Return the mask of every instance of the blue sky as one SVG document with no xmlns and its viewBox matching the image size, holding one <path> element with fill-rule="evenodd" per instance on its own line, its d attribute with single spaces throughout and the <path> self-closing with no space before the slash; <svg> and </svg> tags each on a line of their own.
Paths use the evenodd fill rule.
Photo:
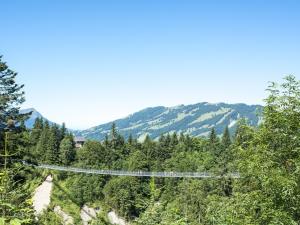
<svg viewBox="0 0 300 225">
<path fill-rule="evenodd" d="M 25 84 L 26 102 L 22 108 L 34 107 L 49 119 L 60 123 L 64 121 L 70 128 L 85 128 L 125 116 L 142 108 L 161 105 L 168 106 L 195 103 L 204 101 L 217 102 L 260 104 L 265 96 L 265 90 L 268 81 L 280 81 L 283 76 L 291 73 L 298 77 L 300 73 L 300 1 L 256 1 L 204 0 L 200 1 L 152 0 L 120 0 L 94 1 L 90 0 L 62 1 L 55 0 L 41 1 L 3 0 L 1 4 L 0 23 L 1 27 L 0 44 L 0 53 L 12 68 L 19 73 L 18 81 Z"/>
</svg>

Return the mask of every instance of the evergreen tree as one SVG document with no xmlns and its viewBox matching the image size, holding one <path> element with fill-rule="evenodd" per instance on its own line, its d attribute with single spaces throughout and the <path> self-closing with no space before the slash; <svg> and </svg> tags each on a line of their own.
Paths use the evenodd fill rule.
<svg viewBox="0 0 300 225">
<path fill-rule="evenodd" d="M 17 75 L 18 74 L 9 69 L 6 63 L 2 62 L 2 57 L 0 57 L 0 150 L 1 155 L 0 162 L 0 224 L 20 224 L 24 223 L 31 224 L 35 224 L 34 216 L 32 208 L 30 205 L 30 196 L 25 187 L 25 183 L 23 179 L 18 179 L 21 177 L 21 173 L 24 169 L 23 165 L 19 163 L 18 159 L 21 160 L 27 155 L 20 143 L 24 141 L 19 139 L 22 137 L 19 133 L 24 131 L 24 129 L 14 125 L 22 123 L 29 114 L 25 115 L 21 115 L 19 112 L 19 107 L 24 101 L 23 85 L 18 85 L 15 80 Z"/>
<path fill-rule="evenodd" d="M 171 138 L 169 134 L 165 135 L 161 135 L 159 139 L 158 147 L 156 152 L 158 156 L 157 158 L 159 161 L 163 161 L 169 158 L 170 158 L 171 154 L 173 150 L 171 146 L 170 147 L 171 139 Z"/>
<path fill-rule="evenodd" d="M 179 143 L 177 134 L 175 131 L 172 135 L 170 145 L 171 143 L 172 148 L 173 148 Z"/>
<path fill-rule="evenodd" d="M 60 144 L 60 161 L 63 165 L 67 165 L 67 166 L 74 162 L 76 154 L 75 146 L 73 138 L 71 135 L 68 135 L 67 137 L 66 135 Z"/>
<path fill-rule="evenodd" d="M 26 124 L 25 126 L 25 122 L 23 119 L 20 123 L 19 130 L 21 132 L 23 132 L 27 131 Z"/>
<path fill-rule="evenodd" d="M 110 135 L 111 141 L 114 147 L 116 145 L 116 141 L 118 134 L 117 130 L 116 125 L 115 123 L 112 123 Z"/>
<path fill-rule="evenodd" d="M 226 128 L 224 130 L 222 138 L 222 147 L 226 149 L 227 148 L 231 145 L 231 140 L 230 133 L 227 125 Z"/>
<path fill-rule="evenodd" d="M 144 154 L 145 155 L 147 164 L 149 169 L 150 169 L 153 162 L 153 161 L 157 159 L 157 156 L 155 150 L 155 146 L 151 139 L 149 135 L 146 135 L 144 142 L 143 141 L 143 146 L 142 151 Z"/>
<path fill-rule="evenodd" d="M 59 131 L 57 132 L 59 133 L 58 136 L 58 142 L 60 143 L 65 137 L 67 133 L 67 131 L 65 123 L 63 123 Z"/>
<path fill-rule="evenodd" d="M 47 157 L 51 157 L 47 154 L 47 148 L 49 135 L 50 133 L 50 129 L 48 121 L 47 120 L 43 126 L 42 133 L 41 131 L 40 137 L 36 146 L 36 152 L 37 160 L 40 162 L 48 162 L 48 161 Z"/>
<path fill-rule="evenodd" d="M 133 144 L 133 138 L 132 134 L 130 134 L 127 141 L 128 144 L 131 145 Z"/>
<path fill-rule="evenodd" d="M 57 132 L 58 130 L 56 126 L 51 126 L 49 131 L 46 143 L 46 162 L 55 164 L 59 162 L 59 152 L 58 135 L 57 137 L 58 132 Z"/>
<path fill-rule="evenodd" d="M 110 143 L 108 135 L 106 133 L 104 141 L 104 145 L 107 149 L 109 147 Z"/>
<path fill-rule="evenodd" d="M 189 151 L 192 150 L 193 140 L 189 135 L 186 135 L 184 138 L 185 150 Z"/>
<path fill-rule="evenodd" d="M 171 137 L 169 133 L 168 133 L 165 138 L 164 142 L 162 144 L 166 147 L 171 147 Z"/>
<path fill-rule="evenodd" d="M 20 105 L 25 101 L 23 89 L 24 85 L 20 85 L 16 83 L 16 79 L 17 73 L 13 71 L 8 67 L 6 63 L 2 61 L 2 56 L 0 56 L 0 139 L 0 148 L 3 149 L 4 137 L 4 128 L 7 127 L 7 121 L 12 120 L 16 122 L 20 122 L 25 120 L 31 113 L 25 114 L 19 114 Z"/>
<path fill-rule="evenodd" d="M 213 129 L 212 127 L 211 132 L 209 136 L 209 146 L 210 150 L 214 156 L 215 158 L 216 161 L 219 156 L 221 152 L 220 146 L 220 142 L 218 136 L 217 138 L 216 132 L 214 128 Z"/>
<path fill-rule="evenodd" d="M 43 120 L 40 118 L 36 118 L 35 122 L 34 123 L 33 127 L 30 134 L 30 137 L 32 145 L 36 146 L 40 138 L 41 134 L 43 130 Z"/>
<path fill-rule="evenodd" d="M 233 156 L 232 155 L 232 151 L 230 147 L 231 146 L 231 142 L 230 133 L 228 127 L 226 126 L 223 133 L 221 143 L 221 147 L 220 145 L 221 151 L 218 160 L 217 166 L 220 173 L 223 176 L 220 180 L 222 192 L 223 192 L 225 196 L 229 197 L 232 193 L 232 179 L 228 177 L 226 177 L 228 173 L 230 170 L 230 164 L 232 160 Z"/>
<path fill-rule="evenodd" d="M 221 142 L 221 146 L 220 147 L 221 151 L 219 157 L 219 166 L 222 174 L 223 174 L 227 173 L 228 169 L 228 165 L 232 160 L 232 159 L 231 142 L 230 133 L 228 128 L 227 126 L 224 130 Z"/>
<path fill-rule="evenodd" d="M 214 128 L 212 128 L 209 136 L 209 140 L 211 145 L 213 145 L 217 143 L 218 141 L 218 137 L 217 136 Z"/>
<path fill-rule="evenodd" d="M 185 136 L 183 132 L 181 132 L 180 135 L 179 140 L 180 142 L 184 142 L 185 140 Z"/>
<path fill-rule="evenodd" d="M 122 135 L 118 134 L 117 135 L 116 142 L 115 143 L 116 147 L 122 148 L 123 146 L 124 148 L 125 141 L 124 137 Z"/>
</svg>

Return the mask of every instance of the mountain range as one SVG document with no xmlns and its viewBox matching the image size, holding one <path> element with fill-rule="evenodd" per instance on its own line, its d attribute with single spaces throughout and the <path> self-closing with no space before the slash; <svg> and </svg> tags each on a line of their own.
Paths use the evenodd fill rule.
<svg viewBox="0 0 300 225">
<path fill-rule="evenodd" d="M 74 135 L 96 140 L 102 140 L 109 134 L 112 124 L 115 123 L 119 132 L 126 138 L 131 134 L 134 137 L 143 140 L 148 135 L 154 139 L 158 138 L 161 134 L 173 133 L 174 132 L 188 134 L 192 136 L 207 136 L 212 128 L 215 128 L 217 134 L 220 136 L 227 125 L 232 134 L 236 128 L 237 122 L 240 118 L 246 118 L 251 126 L 257 126 L 261 121 L 262 109 L 264 108 L 260 105 L 232 104 L 221 103 L 213 104 L 205 102 L 189 105 L 180 105 L 173 107 L 168 107 L 160 106 L 147 108 L 132 114 L 124 118 L 90 128 L 91 129 L 72 131 Z M 37 117 L 46 119 L 39 112 L 34 109 L 21 110 L 24 113 L 29 111 L 33 111 L 32 115 L 26 123 L 29 128 L 33 126 L 34 121 Z"/>
</svg>

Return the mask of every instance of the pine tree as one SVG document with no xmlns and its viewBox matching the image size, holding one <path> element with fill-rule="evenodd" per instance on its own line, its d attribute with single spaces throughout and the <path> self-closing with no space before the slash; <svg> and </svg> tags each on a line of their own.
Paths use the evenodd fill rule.
<svg viewBox="0 0 300 225">
<path fill-rule="evenodd" d="M 117 136 L 116 143 L 116 147 L 120 147 L 118 148 L 124 147 L 125 143 L 125 140 L 123 136 L 119 134 Z"/>
<path fill-rule="evenodd" d="M 146 159 L 148 167 L 149 169 L 151 166 L 152 161 L 151 163 L 151 161 L 157 157 L 155 154 L 154 144 L 153 143 L 149 135 L 147 134 L 143 143 L 143 147 L 142 151 L 146 157 Z"/>
<path fill-rule="evenodd" d="M 232 160 L 232 152 L 230 146 L 231 146 L 231 142 L 230 133 L 228 127 L 229 126 L 226 126 L 223 133 L 221 144 L 221 152 L 218 161 L 218 165 L 221 175 L 225 175 L 228 173 L 230 165 L 229 167 L 229 165 Z M 232 179 L 230 178 L 223 177 L 220 181 L 222 186 L 222 190 L 225 196 L 229 197 L 232 193 Z"/>
<path fill-rule="evenodd" d="M 19 130 L 22 132 L 27 131 L 27 126 L 26 128 L 25 122 L 23 119 L 20 123 Z"/>
<path fill-rule="evenodd" d="M 59 143 L 64 139 L 67 134 L 67 131 L 65 123 L 63 123 L 59 131 L 59 135 L 58 139 Z"/>
<path fill-rule="evenodd" d="M 209 140 L 211 145 L 216 144 L 218 141 L 218 137 L 217 136 L 214 128 L 212 128 L 209 136 Z"/>
<path fill-rule="evenodd" d="M 24 85 L 20 85 L 16 83 L 16 79 L 17 73 L 9 69 L 5 62 L 2 61 L 2 56 L 0 56 L 0 129 L 3 134 L 3 130 L 7 125 L 7 120 L 12 120 L 16 122 L 20 122 L 25 120 L 30 113 L 26 114 L 19 114 L 20 105 L 25 101 L 23 89 Z M 4 137 L 2 135 L 2 142 Z M 3 142 L 1 146 L 3 147 Z"/>
<path fill-rule="evenodd" d="M 23 128 L 14 125 L 19 124 L 27 118 L 29 114 L 25 115 L 21 115 L 19 112 L 19 107 L 24 101 L 23 85 L 18 85 L 15 81 L 17 73 L 9 69 L 6 63 L 2 62 L 2 57 L 0 57 L 0 147 L 1 151 L 0 166 L 0 224 L 20 224 L 24 223 L 31 224 L 35 224 L 33 211 L 30 205 L 30 196 L 24 186 L 24 181 L 17 180 L 20 178 L 20 171 L 24 170 L 23 165 L 17 161 L 22 159 L 26 156 L 26 152 L 23 151 L 23 146 L 18 145 L 23 142 L 18 134 L 23 131 Z"/>
<path fill-rule="evenodd" d="M 226 128 L 224 130 L 222 138 L 222 144 L 223 148 L 228 148 L 231 144 L 231 140 L 230 133 L 227 125 Z"/>
<path fill-rule="evenodd" d="M 214 128 L 212 128 L 209 136 L 209 141 L 210 145 L 213 150 L 217 150 L 215 149 L 213 149 L 217 147 L 219 143 L 219 139 Z"/>
<path fill-rule="evenodd" d="M 45 162 L 49 161 L 47 159 L 48 155 L 46 153 L 48 141 L 49 133 L 50 132 L 49 123 L 48 124 L 47 120 L 43 126 L 43 128 L 36 146 L 36 154 L 38 162 Z"/>
<path fill-rule="evenodd" d="M 67 166 L 71 164 L 75 159 L 76 153 L 73 137 L 71 135 L 67 135 L 62 141 L 60 145 L 60 161 L 62 164 Z"/>
<path fill-rule="evenodd" d="M 180 133 L 179 142 L 182 142 L 182 144 L 185 140 L 185 136 L 183 132 Z"/>
<path fill-rule="evenodd" d="M 116 125 L 115 123 L 112 123 L 110 137 L 111 135 L 111 139 L 112 141 L 116 139 L 118 134 L 117 130 Z"/>
<path fill-rule="evenodd" d="M 219 159 L 220 155 L 222 151 L 220 144 L 220 141 L 217 135 L 216 136 L 216 132 L 214 128 L 213 127 L 209 136 L 209 147 L 210 151 L 212 154 L 214 159 L 214 163 L 217 163 Z"/>
<path fill-rule="evenodd" d="M 163 161 L 170 157 L 173 150 L 170 144 L 171 142 L 171 138 L 170 134 L 166 134 L 168 135 L 161 135 L 159 139 L 159 145 L 156 153 L 158 154 L 158 159 Z"/>
<path fill-rule="evenodd" d="M 173 148 L 179 143 L 177 134 L 175 131 L 172 135 L 171 139 L 171 143 L 170 143 Z"/>
<path fill-rule="evenodd" d="M 232 156 L 231 155 L 231 150 L 230 148 L 231 144 L 231 140 L 230 133 L 228 128 L 227 126 L 224 130 L 222 137 L 220 149 L 221 149 L 220 152 L 219 159 L 220 165 L 222 168 L 226 167 L 226 164 L 230 161 Z"/>
<path fill-rule="evenodd" d="M 164 146 L 169 147 L 171 147 L 171 137 L 169 133 L 166 135 L 166 136 L 164 144 Z"/>
<path fill-rule="evenodd" d="M 26 119 L 32 113 L 22 114 L 19 113 L 20 105 L 25 101 L 23 89 L 24 85 L 20 85 L 16 83 L 16 79 L 17 73 L 13 71 L 8 67 L 6 63 L 2 61 L 2 56 L 0 56 L 0 149 L 3 149 L 4 145 L 4 128 L 7 127 L 7 121 L 11 120 L 15 122 L 15 124 L 20 123 Z M 16 125 L 14 129 L 18 129 Z"/>
<path fill-rule="evenodd" d="M 108 148 L 110 144 L 109 138 L 107 134 L 105 136 L 104 145 L 107 149 Z"/>
<path fill-rule="evenodd" d="M 130 134 L 127 141 L 128 144 L 131 145 L 133 144 L 133 138 L 132 134 Z"/>
<path fill-rule="evenodd" d="M 118 133 L 117 130 L 116 125 L 117 124 L 113 123 L 112 124 L 110 135 L 110 138 L 112 146 L 112 148 L 116 148 L 117 144 Z"/>
<path fill-rule="evenodd" d="M 49 131 L 46 143 L 46 162 L 55 164 L 59 162 L 59 148 L 57 132 L 57 128 L 56 126 L 52 126 Z"/>
<path fill-rule="evenodd" d="M 39 118 L 38 119 L 37 117 L 35 121 L 32 129 L 30 135 L 31 142 L 33 146 L 37 145 L 38 142 L 40 137 L 43 130 L 43 119 Z"/>
</svg>

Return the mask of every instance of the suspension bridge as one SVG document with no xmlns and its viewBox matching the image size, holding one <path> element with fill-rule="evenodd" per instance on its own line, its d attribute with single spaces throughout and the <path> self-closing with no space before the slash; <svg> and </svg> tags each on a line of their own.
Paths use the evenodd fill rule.
<svg viewBox="0 0 300 225">
<path fill-rule="evenodd" d="M 76 173 L 93 174 L 101 175 L 120 176 L 144 177 L 153 177 L 176 178 L 198 178 L 207 179 L 209 178 L 218 179 L 226 177 L 235 179 L 240 178 L 240 174 L 238 173 L 231 173 L 224 175 L 217 175 L 212 173 L 204 172 L 174 172 L 170 171 L 162 172 L 138 171 L 111 170 L 103 170 L 83 168 L 72 167 L 58 166 L 57 165 L 41 164 L 35 165 L 24 162 L 23 161 L 24 164 L 38 168 L 43 169 L 58 171 L 72 172 Z"/>
</svg>

